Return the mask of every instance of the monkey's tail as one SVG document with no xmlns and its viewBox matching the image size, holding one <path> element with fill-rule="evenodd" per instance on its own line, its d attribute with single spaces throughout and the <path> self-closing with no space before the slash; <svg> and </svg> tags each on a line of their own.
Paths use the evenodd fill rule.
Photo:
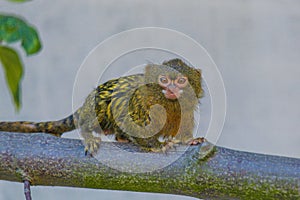
<svg viewBox="0 0 300 200">
<path fill-rule="evenodd" d="M 0 122 L 0 131 L 14 132 L 31 133 L 35 133 L 39 132 L 48 133 L 59 137 L 65 132 L 67 132 L 76 129 L 74 121 L 73 114 L 63 119 L 57 121 L 39 122 L 18 121 L 16 122 Z"/>
</svg>

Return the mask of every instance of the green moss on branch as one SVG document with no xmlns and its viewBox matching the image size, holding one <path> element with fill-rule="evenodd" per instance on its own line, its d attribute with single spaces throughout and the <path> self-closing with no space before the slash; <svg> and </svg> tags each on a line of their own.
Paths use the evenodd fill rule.
<svg viewBox="0 0 300 200">
<path fill-rule="evenodd" d="M 167 155 L 155 153 L 141 153 L 136 146 L 128 144 L 102 143 L 99 160 L 84 155 L 81 141 L 54 137 L 42 134 L 31 134 L 9 133 L 0 132 L 0 179 L 19 182 L 29 179 L 33 185 L 47 185 L 119 190 L 176 194 L 191 196 L 204 199 L 299 199 L 300 159 L 266 155 L 236 151 L 220 147 L 212 147 L 207 143 L 202 146 L 193 146 L 188 148 L 181 146 L 174 151 L 170 151 Z M 167 165 L 162 162 L 170 159 Z"/>
</svg>

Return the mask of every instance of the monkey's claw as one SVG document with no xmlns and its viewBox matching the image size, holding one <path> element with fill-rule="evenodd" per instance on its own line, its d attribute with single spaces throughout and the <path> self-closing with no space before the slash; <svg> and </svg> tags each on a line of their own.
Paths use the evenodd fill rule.
<svg viewBox="0 0 300 200">
<path fill-rule="evenodd" d="M 167 142 L 166 143 L 161 149 L 161 151 L 164 153 L 168 153 L 166 152 L 172 149 L 176 149 L 177 144 L 171 141 Z"/>
<path fill-rule="evenodd" d="M 92 156 L 94 155 L 98 152 L 100 145 L 101 139 L 98 137 L 95 137 L 87 139 L 84 140 L 85 146 L 85 150 L 84 148 L 85 154 L 86 156 L 89 152 Z"/>
<path fill-rule="evenodd" d="M 188 142 L 189 145 L 194 145 L 203 144 L 201 143 L 205 142 L 205 138 L 203 137 L 197 137 L 199 138 L 195 138 Z"/>
<path fill-rule="evenodd" d="M 150 151 L 157 153 L 163 153 L 167 154 L 168 151 L 172 149 L 176 149 L 176 148 L 180 142 L 176 140 L 169 140 L 171 141 L 167 141 L 159 148 L 150 148 Z"/>
</svg>

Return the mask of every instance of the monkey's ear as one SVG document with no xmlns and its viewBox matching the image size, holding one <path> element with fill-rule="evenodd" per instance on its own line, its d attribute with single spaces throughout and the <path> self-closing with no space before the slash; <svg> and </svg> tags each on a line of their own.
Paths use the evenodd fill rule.
<svg viewBox="0 0 300 200">
<path fill-rule="evenodd" d="M 157 65 L 151 64 L 149 64 L 145 66 L 145 74 L 144 72 L 145 78 L 145 82 L 148 83 L 152 83 L 156 82 L 157 76 Z"/>
<path fill-rule="evenodd" d="M 202 70 L 200 69 L 194 69 L 196 73 L 197 78 L 200 79 L 201 79 L 202 75 Z"/>
<path fill-rule="evenodd" d="M 152 64 L 148 64 L 147 66 L 146 64 L 145 71 L 145 72 L 149 72 L 151 69 L 153 65 Z"/>
<path fill-rule="evenodd" d="M 202 70 L 200 69 L 196 69 L 197 73 L 201 75 L 202 74 Z"/>
<path fill-rule="evenodd" d="M 151 73 L 152 73 L 156 71 L 157 71 L 157 69 L 158 65 L 152 64 L 147 64 L 145 67 L 145 73 L 148 73 L 146 74 Z"/>
</svg>

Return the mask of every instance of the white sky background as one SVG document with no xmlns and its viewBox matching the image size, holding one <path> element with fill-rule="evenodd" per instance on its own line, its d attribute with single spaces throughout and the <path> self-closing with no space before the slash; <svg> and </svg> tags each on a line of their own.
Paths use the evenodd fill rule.
<svg viewBox="0 0 300 200">
<path fill-rule="evenodd" d="M 223 1 L 219 0 L 187 1 L 173 0 L 141 2 L 137 0 L 115 1 L 98 1 L 94 0 L 78 1 L 57 0 L 47 1 L 36 0 L 23 4 L 14 4 L 0 0 L 0 13 L 12 13 L 22 16 L 38 29 L 43 45 L 43 50 L 37 55 L 23 58 L 26 67 L 22 87 L 23 108 L 19 114 L 15 114 L 5 83 L 2 70 L 0 70 L 0 121 L 7 120 L 31 120 L 38 121 L 62 118 L 72 112 L 72 90 L 78 68 L 91 49 L 100 42 L 112 35 L 128 29 L 147 26 L 157 26 L 173 29 L 184 33 L 195 39 L 207 49 L 219 68 L 225 84 L 228 104 L 226 122 L 218 145 L 240 150 L 294 157 L 300 158 L 300 151 L 299 146 L 300 140 L 299 129 L 300 109 L 299 105 L 300 99 L 300 58 L 299 54 L 300 40 L 300 4 L 298 0 L 276 1 L 267 0 L 241 1 L 237 0 Z M 125 192 L 118 192 L 41 187 L 34 187 L 32 191 L 34 199 L 54 199 L 53 193 L 57 195 L 56 199 L 70 198 L 75 199 L 101 199 L 136 199 L 142 198 L 158 200 L 173 199 L 186 199 L 182 197 L 137 194 Z M 0 181 L 0 200 L 23 199 L 23 186 L 19 184 Z"/>
</svg>

